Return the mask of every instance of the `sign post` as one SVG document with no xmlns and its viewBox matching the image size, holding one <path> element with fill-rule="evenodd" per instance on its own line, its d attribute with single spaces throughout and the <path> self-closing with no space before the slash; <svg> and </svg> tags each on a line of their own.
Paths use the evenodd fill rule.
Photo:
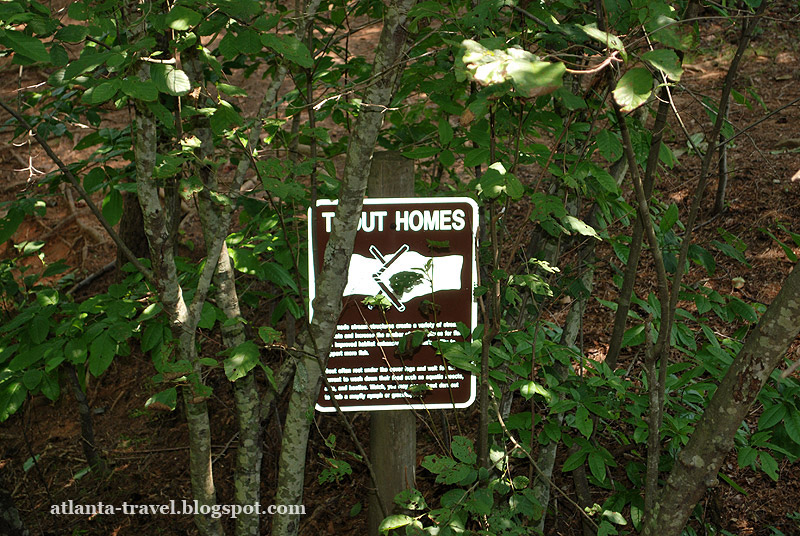
<svg viewBox="0 0 800 536">
<path fill-rule="evenodd" d="M 476 283 L 475 254 L 475 236 L 477 225 L 477 205 L 469 198 L 392 198 L 366 199 L 343 298 L 343 307 L 326 370 L 328 380 L 335 392 L 321 391 L 317 405 L 318 411 L 335 411 L 330 397 L 334 396 L 343 411 L 363 411 L 460 408 L 468 407 L 475 399 L 476 378 L 465 371 L 451 368 L 435 350 L 435 342 L 463 342 L 476 325 L 477 313 L 472 291 Z M 313 274 L 321 268 L 320 252 L 324 251 L 336 207 L 333 201 L 320 201 L 313 219 L 316 224 L 314 244 L 310 249 L 312 279 L 310 287 L 314 291 Z M 404 351 L 396 351 L 402 340 L 405 344 Z"/>
<path fill-rule="evenodd" d="M 334 394 L 322 389 L 316 408 L 324 412 L 335 411 L 330 397 L 334 395 L 342 411 L 371 411 L 370 455 L 378 481 L 377 493 L 389 508 L 396 493 L 413 486 L 416 461 L 416 421 L 412 409 L 457 408 L 469 406 L 475 398 L 476 380 L 472 375 L 449 367 L 433 348 L 435 341 L 460 341 L 476 327 L 477 313 L 472 291 L 476 283 L 475 250 L 477 226 L 477 205 L 468 198 L 413 199 L 414 162 L 396 153 L 384 152 L 374 154 L 368 189 L 371 198 L 365 201 L 343 299 L 343 308 L 326 372 Z M 313 242 L 309 248 L 309 272 L 313 294 L 315 273 L 321 269 L 321 259 L 334 217 L 335 202 L 321 201 L 310 221 Z M 382 516 L 374 495 L 368 511 L 368 534 L 377 535 Z M 396 351 L 401 340 L 406 342 L 405 351 Z"/>
</svg>

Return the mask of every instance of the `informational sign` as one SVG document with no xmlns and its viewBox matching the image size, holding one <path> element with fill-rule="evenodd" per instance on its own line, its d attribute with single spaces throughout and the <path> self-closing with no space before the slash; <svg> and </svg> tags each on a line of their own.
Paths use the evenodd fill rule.
<svg viewBox="0 0 800 536">
<path fill-rule="evenodd" d="M 342 411 L 461 408 L 469 406 L 475 400 L 476 380 L 469 372 L 452 367 L 434 350 L 435 341 L 450 342 L 464 341 L 459 327 L 468 334 L 476 328 L 477 305 L 472 292 L 477 283 L 476 258 L 477 204 L 469 198 L 383 198 L 365 200 L 343 296 L 343 306 L 326 371 L 327 377 Z M 319 201 L 315 210 L 309 210 L 309 234 L 312 238 L 309 254 L 311 300 L 313 304 L 316 274 L 322 270 L 322 258 L 333 227 L 337 201 Z M 329 391 L 323 386 L 317 404 L 318 411 L 335 411 Z"/>
</svg>

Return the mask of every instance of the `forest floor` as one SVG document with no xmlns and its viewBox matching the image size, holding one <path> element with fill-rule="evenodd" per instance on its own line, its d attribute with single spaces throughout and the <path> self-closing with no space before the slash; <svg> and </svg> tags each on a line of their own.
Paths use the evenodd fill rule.
<svg viewBox="0 0 800 536">
<path fill-rule="evenodd" d="M 54 403 L 37 396 L 0 428 L 0 477 L 12 494 L 28 528 L 36 535 L 195 535 L 191 516 L 51 516 L 50 505 L 72 500 L 77 504 L 165 503 L 190 498 L 186 423 L 178 411 L 170 413 L 145 410 L 144 403 L 152 393 L 153 366 L 149 358 L 136 350 L 129 357 L 117 358 L 101 379 L 87 378 L 88 399 L 93 409 L 96 439 L 113 470 L 106 479 L 80 473 L 87 466 L 79 443 L 80 430 L 75 401 L 68 395 Z M 755 124 L 729 151 L 730 173 L 727 210 L 717 218 L 704 208 L 695 240 L 702 245 L 719 238 L 718 227 L 736 235 L 749 246 L 745 252 L 750 267 L 717 255 L 718 274 L 709 278 L 699 270 L 689 275 L 724 294 L 733 293 L 749 303 L 770 303 L 792 266 L 781 248 L 764 232 L 765 228 L 791 244 L 777 222 L 800 232 L 800 180 L 791 180 L 800 168 L 800 106 L 791 106 L 765 119 L 766 110 L 751 98 L 752 106 L 733 104 L 729 118 L 737 130 Z M 366 507 L 370 484 L 364 467 L 345 453 L 356 450 L 336 416 L 316 413 L 306 472 L 305 515 L 301 535 L 365 535 Z M 777 483 L 763 473 L 739 468 L 733 454 L 722 469 L 745 493 L 723 483 L 709 492 L 703 501 L 718 527 L 742 536 L 767 536 L 776 528 L 787 534 L 800 534 L 800 526 L 786 517 L 800 511 L 800 467 L 782 462 Z M 796 22 L 779 21 L 795 11 L 791 2 L 781 1 L 768 14 L 747 52 L 736 86 L 743 95 L 751 88 L 770 112 L 800 98 L 800 56 Z M 12 242 L 48 237 L 47 259 L 63 259 L 82 276 L 95 272 L 115 258 L 116 251 L 81 203 L 76 203 L 77 219 L 69 220 L 71 209 L 62 197 L 53 197 L 45 216 L 24 222 Z M 703 40 L 686 59 L 685 75 L 675 95 L 690 133 L 708 129 L 709 119 L 692 95 L 717 96 L 735 45 L 736 34 L 708 21 Z M 210 376 L 215 395 L 210 407 L 219 503 L 233 503 L 232 477 L 236 450 L 236 426 L 230 386 L 221 371 Z M 678 204 L 684 221 L 699 172 L 698 158 L 688 154 L 685 140 L 673 120 L 668 144 L 682 152 L 678 166 L 663 171 L 656 186 L 664 198 Z M 5 132 L 0 147 L 0 195 L 10 199 L 25 187 L 29 162 L 46 172 L 54 168 L 37 147 L 13 146 Z M 584 347 L 587 355 L 605 355 L 613 317 L 609 310 L 594 300 L 586 310 Z M 273 417 L 265 427 L 262 504 L 272 503 L 280 443 L 280 423 Z M 353 464 L 353 476 L 320 485 L 319 477 L 327 462 L 319 454 L 331 455 L 324 441 L 331 433 L 337 435 L 337 455 Z M 547 523 L 547 534 L 581 534 L 579 516 L 566 505 L 560 505 L 560 514 Z M 439 428 L 438 419 L 418 427 L 417 459 L 439 452 L 429 427 Z M 614 301 L 617 291 L 609 277 L 598 276 L 594 296 Z M 363 444 L 368 446 L 369 414 L 350 415 Z M 456 412 L 463 429 L 477 429 L 477 406 Z M 12 95 L 19 81 L 7 66 L 0 88 L 4 99 Z M 431 473 L 419 468 L 417 483 L 426 494 L 436 491 Z M 54 147 L 66 161 L 75 156 L 70 139 L 63 138 Z M 101 292 L 115 279 L 113 273 L 98 279 L 83 295 Z M 599 248 L 600 266 L 616 261 L 610 248 Z M 572 482 L 556 470 L 556 483 L 570 491 Z M 509 222 L 513 232 L 526 232 L 526 222 Z M 278 366 L 281 354 L 266 354 L 267 365 Z M 246 310 L 253 322 L 262 321 L 263 311 Z M 637 356 L 623 354 L 620 366 L 627 367 Z M 707 207 L 712 205 L 715 181 L 706 193 Z M 726 334 L 732 334 L 736 326 L 718 326 Z M 0 254 L 11 252 L 11 244 L 0 245 Z M 39 456 L 36 465 L 25 464 L 33 455 Z M 744 285 L 737 289 L 736 278 L 743 277 Z M 647 294 L 646 281 L 638 291 Z"/>
</svg>

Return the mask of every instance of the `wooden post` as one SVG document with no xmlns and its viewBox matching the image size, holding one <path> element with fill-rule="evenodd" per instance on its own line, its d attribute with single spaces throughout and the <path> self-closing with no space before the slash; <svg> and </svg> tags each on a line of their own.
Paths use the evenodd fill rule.
<svg viewBox="0 0 800 536">
<path fill-rule="evenodd" d="M 416 422 L 414 413 L 410 410 L 371 411 L 370 458 L 376 474 L 378 487 L 376 491 L 391 515 L 394 506 L 394 496 L 401 491 L 415 486 L 416 448 Z M 397 152 L 383 151 L 373 154 L 367 192 L 369 197 L 412 197 L 414 193 L 414 163 Z M 370 496 L 368 515 L 368 535 L 378 536 L 378 528 L 383 518 L 376 496 Z"/>
</svg>

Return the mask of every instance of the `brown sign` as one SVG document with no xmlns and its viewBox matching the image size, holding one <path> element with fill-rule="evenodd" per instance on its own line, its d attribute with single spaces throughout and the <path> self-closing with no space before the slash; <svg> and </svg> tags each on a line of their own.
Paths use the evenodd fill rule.
<svg viewBox="0 0 800 536">
<path fill-rule="evenodd" d="M 472 291 L 476 283 L 475 253 L 477 224 L 477 205 L 470 198 L 427 198 L 387 199 L 365 199 L 343 298 L 343 307 L 326 371 L 328 380 L 343 411 L 366 410 L 460 408 L 469 406 L 475 400 L 476 380 L 469 372 L 452 367 L 434 349 L 436 342 L 460 342 L 476 328 L 477 311 Z M 311 244 L 309 255 L 311 298 L 313 303 L 315 274 L 321 271 L 323 254 L 330 236 L 336 208 L 336 201 L 320 201 L 313 213 L 309 212 Z M 334 411 L 330 392 L 323 386 L 317 405 L 319 411 Z"/>
</svg>

